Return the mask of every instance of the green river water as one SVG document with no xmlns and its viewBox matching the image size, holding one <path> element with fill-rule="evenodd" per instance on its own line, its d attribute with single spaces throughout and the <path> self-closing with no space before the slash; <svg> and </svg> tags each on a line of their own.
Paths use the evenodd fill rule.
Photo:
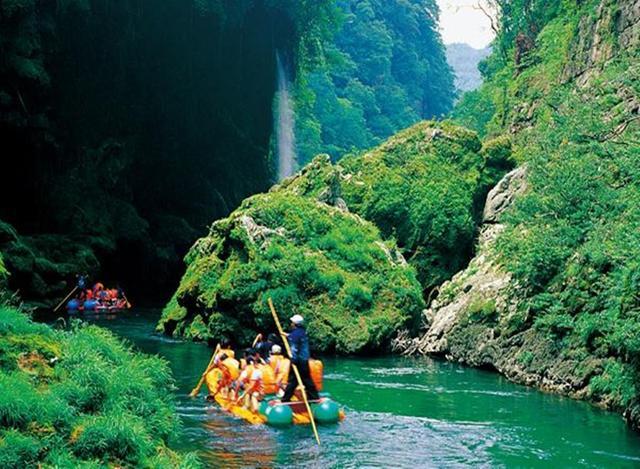
<svg viewBox="0 0 640 469">
<path fill-rule="evenodd" d="M 91 320 L 130 340 L 140 350 L 162 356 L 171 364 L 179 390 L 177 404 L 183 423 L 182 433 L 176 436 L 175 447 L 198 452 L 203 460 L 213 467 L 277 467 L 284 466 L 329 468 L 364 467 L 640 467 L 640 435 L 628 430 L 619 415 L 602 411 L 585 403 L 543 393 L 511 383 L 494 373 L 427 358 L 384 357 L 380 358 L 332 358 L 324 360 L 326 390 L 345 406 L 347 417 L 341 424 L 320 428 L 322 447 L 316 447 L 310 428 L 273 429 L 266 426 L 251 426 L 198 399 L 186 397 L 209 360 L 211 351 L 205 345 L 168 339 L 152 333 L 159 311 L 148 310 Z"/>
</svg>

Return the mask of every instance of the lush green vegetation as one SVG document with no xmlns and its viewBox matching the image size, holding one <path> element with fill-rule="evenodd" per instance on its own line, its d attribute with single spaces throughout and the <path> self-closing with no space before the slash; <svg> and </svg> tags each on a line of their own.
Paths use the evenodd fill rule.
<svg viewBox="0 0 640 469">
<path fill-rule="evenodd" d="M 296 192 L 317 197 L 330 187 L 335 197 L 342 197 L 349 209 L 376 225 L 385 238 L 396 240 L 405 257 L 416 269 L 424 291 L 428 292 L 465 266 L 471 256 L 476 228 L 486 193 L 512 165 L 510 142 L 508 138 L 491 139 L 482 145 L 476 133 L 446 122 L 423 122 L 395 135 L 382 145 L 364 154 L 347 156 L 335 166 L 321 164 L 322 157 L 303 171 L 302 177 L 285 184 Z"/>
<path fill-rule="evenodd" d="M 511 335 L 532 328 L 554 345 L 557 355 L 575 363 L 599 363 L 588 385 L 591 397 L 621 410 L 637 402 L 640 391 L 640 295 L 640 162 L 638 112 L 640 70 L 636 45 L 621 44 L 618 28 L 621 4 L 606 3 L 598 10 L 598 2 L 567 2 L 538 2 L 522 16 L 523 7 L 514 1 L 514 11 L 504 13 L 504 21 L 529 21 L 526 27 L 513 22 L 498 39 L 509 54 L 496 53 L 484 64 L 487 81 L 480 90 L 466 96 L 454 114 L 458 119 L 489 135 L 512 131 L 516 159 L 528 163 L 528 192 L 516 202 L 515 208 L 504 219 L 507 228 L 496 244 L 496 253 L 517 281 L 520 310 L 507 330 Z M 527 50 L 518 50 L 517 31 L 535 31 Z M 525 362 L 541 364 L 536 349 L 532 349 Z M 586 36 L 598 33 L 601 42 L 592 44 Z M 585 56 L 591 61 L 585 70 Z"/>
<path fill-rule="evenodd" d="M 595 80 L 583 95 L 559 91 L 558 112 L 551 112 L 552 130 L 539 125 L 527 138 L 526 148 L 530 155 L 532 191 L 518 203 L 516 210 L 508 217 L 509 227 L 497 245 L 508 267 L 527 288 L 527 300 L 524 304 L 535 327 L 546 331 L 568 347 L 581 347 L 600 357 L 615 357 L 636 368 L 640 362 L 640 343 L 638 339 L 640 320 L 640 269 L 640 151 L 635 143 L 640 135 L 640 130 L 629 122 L 636 119 L 620 97 L 621 89 L 639 96 L 640 70 L 625 58 L 615 64 L 610 64 L 606 73 Z M 626 405 L 636 392 L 623 387 L 610 396 L 618 404 Z M 633 369 L 616 364 L 615 370 L 629 374 Z M 601 382 L 593 391 L 603 395 Z"/>
<path fill-rule="evenodd" d="M 103 329 L 78 323 L 73 324 L 69 331 L 55 330 L 45 325 L 34 323 L 24 313 L 4 305 L 0 310 L 0 463 L 7 468 L 40 467 L 199 467 L 196 456 L 179 454 L 168 448 L 168 442 L 180 425 L 172 403 L 172 378 L 167 364 L 161 359 L 132 352 L 129 347 Z"/>
<path fill-rule="evenodd" d="M 438 30 L 438 6 L 434 0 L 410 0 L 401 2 L 381 0 L 339 0 L 341 25 L 333 40 L 324 46 L 324 61 L 309 72 L 299 75 L 296 97 L 297 135 L 300 162 L 304 164 L 319 153 L 329 153 L 334 161 L 350 151 L 374 147 L 394 133 L 422 119 L 441 116 L 450 110 L 454 97 L 453 75 L 448 65 Z"/>
<path fill-rule="evenodd" d="M 0 255 L 0 282 L 4 282 L 8 276 L 8 272 L 4 264 L 4 263 L 1 253 Z"/>
<path fill-rule="evenodd" d="M 398 328 L 414 325 L 424 304 L 414 270 L 396 259 L 394 243 L 382 241 L 376 228 L 358 217 L 312 199 L 277 190 L 247 199 L 230 217 L 213 223 L 209 236 L 198 241 L 187 256 L 187 271 L 172 301 L 165 309 L 159 327 L 162 331 L 199 340 L 230 337 L 241 344 L 251 342 L 257 331 L 272 330 L 274 326 L 266 299 L 272 298 L 283 319 L 297 313 L 306 317 L 315 350 L 351 353 L 383 348 Z"/>
</svg>

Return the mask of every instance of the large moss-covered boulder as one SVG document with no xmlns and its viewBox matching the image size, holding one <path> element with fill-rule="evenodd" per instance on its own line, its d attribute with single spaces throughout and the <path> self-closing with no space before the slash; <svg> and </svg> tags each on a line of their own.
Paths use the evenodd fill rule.
<svg viewBox="0 0 640 469">
<path fill-rule="evenodd" d="M 319 156 L 297 176 L 282 183 L 282 189 L 301 195 L 310 196 L 334 205 L 345 207 L 376 225 L 386 239 L 395 238 L 404 255 L 417 270 L 419 280 L 426 292 L 448 279 L 467 264 L 472 254 L 474 239 L 486 193 L 513 165 L 510 142 L 505 138 L 493 139 L 482 145 L 476 133 L 448 122 L 425 121 L 397 134 L 382 145 L 362 155 L 350 155 L 332 166 L 327 156 Z"/>
<path fill-rule="evenodd" d="M 239 343 L 250 342 L 258 331 L 275 329 L 266 299 L 272 297 L 282 319 L 299 312 L 306 318 L 314 350 L 353 353 L 384 348 L 399 328 L 414 325 L 424 305 L 414 269 L 408 266 L 392 241 L 383 241 L 377 228 L 358 216 L 309 197 L 303 197 L 282 189 L 249 198 L 227 218 L 214 223 L 208 236 L 199 240 L 186 257 L 187 270 L 175 295 L 165 310 L 158 326 L 161 331 L 198 340 L 232 337 Z"/>
</svg>

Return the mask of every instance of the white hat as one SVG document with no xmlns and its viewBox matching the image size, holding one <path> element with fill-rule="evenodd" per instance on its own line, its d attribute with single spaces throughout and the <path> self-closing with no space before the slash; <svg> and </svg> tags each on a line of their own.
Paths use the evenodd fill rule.
<svg viewBox="0 0 640 469">
<path fill-rule="evenodd" d="M 277 354 L 281 354 L 282 351 L 280 346 L 276 344 L 274 344 L 271 349 L 271 353 L 277 355 Z"/>
<path fill-rule="evenodd" d="M 304 318 L 300 315 L 298 314 L 296 314 L 290 318 L 290 320 L 293 324 L 298 325 L 302 324 L 304 322 Z"/>
</svg>

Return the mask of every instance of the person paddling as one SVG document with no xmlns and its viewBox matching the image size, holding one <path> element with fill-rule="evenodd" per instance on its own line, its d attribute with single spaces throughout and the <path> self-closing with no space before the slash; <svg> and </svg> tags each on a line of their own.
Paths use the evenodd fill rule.
<svg viewBox="0 0 640 469">
<path fill-rule="evenodd" d="M 315 400 L 319 399 L 319 395 L 315 385 L 311 377 L 309 368 L 310 350 L 308 338 L 304 324 L 304 319 L 301 315 L 297 314 L 290 318 L 291 324 L 291 332 L 287 334 L 288 340 L 291 350 L 291 362 L 297 366 L 302 382 L 306 390 L 307 395 L 310 400 Z M 286 387 L 282 402 L 289 402 L 293 396 L 298 384 L 295 374 L 290 372 L 288 378 Z"/>
<path fill-rule="evenodd" d="M 258 409 L 259 401 L 264 393 L 263 380 L 263 373 L 258 364 L 253 356 L 248 356 L 246 359 L 246 366 L 240 374 L 236 382 L 236 396 L 242 387 L 244 390 L 243 394 L 233 399 L 237 402 L 242 398 L 244 398 L 243 406 L 248 409 L 253 410 L 255 413 Z"/>
<path fill-rule="evenodd" d="M 227 356 L 228 357 L 236 359 L 235 358 L 235 352 L 232 350 L 230 342 L 227 338 L 223 338 L 221 341 L 221 345 L 220 350 L 218 354 L 218 357 L 223 355 L 223 354 Z M 216 362 L 218 360 L 217 356 L 216 358 Z"/>
<path fill-rule="evenodd" d="M 225 353 L 223 353 L 218 355 L 218 360 L 212 367 L 220 370 L 221 374 L 218 378 L 217 386 L 215 392 L 208 397 L 213 398 L 219 393 L 225 398 L 228 396 L 229 390 L 232 386 L 235 380 L 237 380 L 240 374 L 239 367 L 239 362 Z"/>
<path fill-rule="evenodd" d="M 277 340 L 277 336 L 272 333 L 267 336 L 266 340 L 264 339 L 262 334 L 260 334 L 260 341 L 256 344 L 255 348 L 258 353 L 263 360 L 268 361 L 271 354 L 271 350 L 273 346 Z"/>
</svg>

